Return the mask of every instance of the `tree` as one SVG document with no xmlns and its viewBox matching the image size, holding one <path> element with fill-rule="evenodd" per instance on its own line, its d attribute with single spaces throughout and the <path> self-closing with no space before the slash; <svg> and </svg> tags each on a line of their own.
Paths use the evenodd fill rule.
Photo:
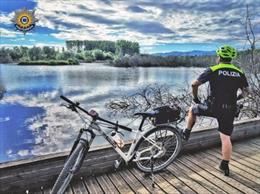
<svg viewBox="0 0 260 194">
<path fill-rule="evenodd" d="M 73 53 L 68 51 L 67 51 L 57 54 L 56 59 L 61 60 L 67 60 L 71 58 L 75 58 Z"/>
<path fill-rule="evenodd" d="M 19 47 L 15 46 L 15 47 L 12 48 L 14 49 L 10 49 L 9 54 L 13 61 L 17 61 L 21 58 L 23 57 L 23 53 L 21 51 Z"/>
<path fill-rule="evenodd" d="M 42 54 L 44 55 L 40 58 L 51 59 L 55 59 L 56 54 L 55 49 L 48 46 L 44 46 L 42 49 Z"/>
<path fill-rule="evenodd" d="M 4 47 L 0 48 L 0 63 L 12 63 L 13 61 L 10 55 L 8 50 Z"/>
<path fill-rule="evenodd" d="M 241 53 L 243 54 L 239 57 L 237 62 L 244 66 L 247 72 L 247 76 L 250 88 L 248 97 L 246 98 L 244 112 L 246 114 L 250 116 L 248 117 L 256 117 L 260 115 L 260 51 L 255 48 L 257 48 L 256 44 L 258 43 L 257 40 L 254 30 L 255 29 L 257 24 L 259 25 L 259 23 L 253 24 L 248 5 L 247 5 L 246 9 L 245 28 L 246 39 L 248 44 L 249 44 L 249 48 L 248 51 Z"/>
<path fill-rule="evenodd" d="M 28 50 L 28 55 L 31 61 L 32 59 L 32 61 L 39 60 L 41 58 L 42 54 L 42 49 L 39 47 L 35 47 L 35 46 L 31 48 Z"/>
<path fill-rule="evenodd" d="M 120 40 L 116 41 L 116 54 L 119 56 L 123 56 L 127 54 L 130 55 L 139 54 L 139 43 L 135 42 L 133 42 L 125 40 Z"/>
</svg>

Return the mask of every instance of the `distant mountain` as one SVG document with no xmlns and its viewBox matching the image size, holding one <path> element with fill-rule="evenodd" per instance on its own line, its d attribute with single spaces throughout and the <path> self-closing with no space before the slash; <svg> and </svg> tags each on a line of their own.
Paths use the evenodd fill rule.
<svg viewBox="0 0 260 194">
<path fill-rule="evenodd" d="M 216 52 L 214 51 L 208 51 L 192 50 L 194 51 L 183 52 L 175 51 L 163 53 L 156 53 L 152 55 L 163 56 L 208 56 L 215 55 Z"/>
</svg>

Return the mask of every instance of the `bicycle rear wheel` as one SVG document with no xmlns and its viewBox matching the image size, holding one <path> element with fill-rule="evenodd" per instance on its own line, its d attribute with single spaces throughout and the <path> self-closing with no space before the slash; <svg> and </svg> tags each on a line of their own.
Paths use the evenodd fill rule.
<svg viewBox="0 0 260 194">
<path fill-rule="evenodd" d="M 64 166 L 55 183 L 52 189 L 51 194 L 63 194 L 67 188 L 73 176 L 79 169 L 80 168 L 85 157 L 86 148 L 83 143 L 78 143 L 78 144 L 75 149 L 69 157 Z"/>
<path fill-rule="evenodd" d="M 153 171 L 156 172 L 161 170 L 165 168 L 176 158 L 180 151 L 182 146 L 182 140 L 178 130 L 170 126 L 164 125 L 160 125 L 148 131 L 144 135 L 137 144 L 136 149 L 136 162 L 138 169 L 144 172 L 151 172 L 151 158 L 153 155 Z"/>
</svg>

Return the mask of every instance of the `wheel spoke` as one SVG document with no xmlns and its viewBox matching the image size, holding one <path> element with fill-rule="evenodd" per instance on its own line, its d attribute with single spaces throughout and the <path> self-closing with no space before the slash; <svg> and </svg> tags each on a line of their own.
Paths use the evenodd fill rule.
<svg viewBox="0 0 260 194">
<path fill-rule="evenodd" d="M 140 158 L 143 158 L 143 160 L 137 161 L 137 166 L 142 170 L 148 173 L 151 169 L 151 160 L 147 158 L 151 158 L 152 154 L 155 156 L 154 161 L 154 170 L 157 171 L 167 166 L 177 155 L 180 149 L 181 143 L 181 139 L 174 128 L 166 126 L 167 127 L 162 127 L 154 128 L 154 131 L 152 132 L 143 139 L 138 148 L 138 151 L 141 152 L 146 149 L 149 150 L 151 147 L 150 151 L 146 151 L 142 153 L 141 154 Z M 148 142 L 152 140 L 152 141 L 154 143 Z"/>
</svg>

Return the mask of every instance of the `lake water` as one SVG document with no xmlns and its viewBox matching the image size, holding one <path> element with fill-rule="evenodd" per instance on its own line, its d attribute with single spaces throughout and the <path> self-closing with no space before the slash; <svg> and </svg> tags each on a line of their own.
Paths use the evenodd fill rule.
<svg viewBox="0 0 260 194">
<path fill-rule="evenodd" d="M 185 87 L 204 69 L 198 68 L 123 68 L 110 67 L 99 64 L 83 64 L 79 66 L 21 66 L 0 64 L 0 81 L 5 87 L 7 91 L 4 97 L 0 102 L 0 163 L 2 162 L 26 158 L 36 155 L 41 155 L 68 150 L 71 146 L 81 124 L 78 117 L 60 105 L 61 102 L 60 95 L 65 95 L 74 100 L 79 102 L 88 109 L 94 107 L 104 117 L 108 117 L 107 112 L 104 105 L 112 99 L 124 95 L 134 94 L 138 89 L 150 84 L 166 84 L 173 90 L 177 87 Z M 103 140 L 96 140 L 95 145 L 103 143 Z M 119 118 L 109 118 L 115 121 Z M 125 119 L 122 124 L 129 122 Z"/>
</svg>

